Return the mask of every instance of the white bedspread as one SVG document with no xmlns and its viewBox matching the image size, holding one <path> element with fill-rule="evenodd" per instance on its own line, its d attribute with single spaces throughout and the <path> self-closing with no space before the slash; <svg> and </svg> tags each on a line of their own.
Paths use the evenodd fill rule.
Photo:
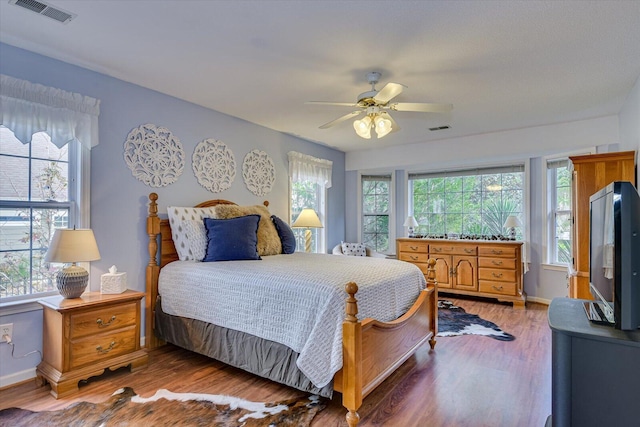
<svg viewBox="0 0 640 427">
<path fill-rule="evenodd" d="M 237 330 L 286 345 L 299 354 L 297 366 L 317 387 L 325 387 L 342 366 L 342 323 L 345 316 L 345 284 L 352 280 L 357 283 L 359 290 L 357 295 L 360 320 L 369 317 L 383 321 L 391 321 L 401 316 L 411 307 L 426 282 L 420 270 L 412 264 L 400 261 L 375 258 L 302 253 L 267 256 L 259 261 L 195 262 L 189 261 L 178 261 L 170 263 L 161 270 L 159 281 L 159 292 L 162 297 L 162 310 L 168 314 L 195 319 Z"/>
</svg>

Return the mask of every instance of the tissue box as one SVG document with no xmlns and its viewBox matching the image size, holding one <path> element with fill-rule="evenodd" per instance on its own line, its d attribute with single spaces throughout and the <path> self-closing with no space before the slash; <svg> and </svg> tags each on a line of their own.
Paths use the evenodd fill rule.
<svg viewBox="0 0 640 427">
<path fill-rule="evenodd" d="M 116 273 L 106 273 L 101 276 L 101 293 L 106 294 L 118 294 L 124 292 L 127 288 L 127 278 L 126 273 L 122 272 Z"/>
</svg>

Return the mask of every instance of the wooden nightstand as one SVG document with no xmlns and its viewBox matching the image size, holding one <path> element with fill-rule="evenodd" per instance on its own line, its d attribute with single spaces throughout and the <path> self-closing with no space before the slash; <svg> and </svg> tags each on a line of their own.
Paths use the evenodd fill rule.
<svg viewBox="0 0 640 427">
<path fill-rule="evenodd" d="M 36 372 L 38 382 L 43 385 L 49 382 L 51 386 L 51 393 L 56 399 L 78 390 L 78 382 L 103 373 L 107 368 L 112 370 L 129 365 L 131 371 L 147 366 L 148 360 L 147 352 L 140 347 L 141 313 L 140 303 L 145 293 L 128 290 L 121 294 L 102 294 L 98 292 L 86 293 L 77 299 L 64 299 L 60 296 L 46 298 L 39 301 L 43 308 L 43 360 L 38 366 Z"/>
</svg>

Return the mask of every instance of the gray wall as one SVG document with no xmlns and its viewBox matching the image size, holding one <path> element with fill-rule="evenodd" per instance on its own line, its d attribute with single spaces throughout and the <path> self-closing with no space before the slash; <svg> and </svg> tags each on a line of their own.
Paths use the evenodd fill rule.
<svg viewBox="0 0 640 427">
<path fill-rule="evenodd" d="M 145 291 L 144 269 L 148 261 L 146 223 L 148 195 L 152 191 L 158 193 L 160 212 L 166 212 L 166 205 L 191 206 L 204 200 L 222 198 L 242 204 L 261 204 L 264 198 L 270 201 L 270 211 L 286 220 L 289 208 L 287 151 L 293 150 L 333 161 L 333 186 L 327 192 L 328 221 L 326 225 L 328 249 L 345 238 L 345 154 L 339 151 L 267 129 L 145 88 L 4 44 L 0 44 L 0 73 L 37 83 L 101 99 L 101 112 L 99 120 L 100 142 L 91 152 L 91 227 L 94 231 L 101 255 L 101 260 L 91 263 L 90 290 L 99 291 L 100 277 L 114 263 L 120 271 L 127 272 L 129 289 Z M 187 157 L 184 172 L 176 183 L 160 188 L 151 188 L 133 177 L 123 158 L 123 145 L 129 131 L 145 122 L 167 127 L 181 140 Z M 229 190 L 213 194 L 199 185 L 191 169 L 191 156 L 196 144 L 207 137 L 223 141 L 234 153 L 237 167 L 236 178 Z M 41 309 L 24 313 L 24 307 L 0 308 L 0 324 L 13 323 L 17 356 L 42 347 Z M 264 197 L 256 197 L 246 188 L 242 179 L 241 166 L 245 155 L 253 149 L 263 150 L 271 156 L 276 168 L 276 181 L 272 192 Z M 0 386 L 29 377 L 39 361 L 36 355 L 23 359 L 11 359 L 9 345 L 0 345 Z"/>
</svg>

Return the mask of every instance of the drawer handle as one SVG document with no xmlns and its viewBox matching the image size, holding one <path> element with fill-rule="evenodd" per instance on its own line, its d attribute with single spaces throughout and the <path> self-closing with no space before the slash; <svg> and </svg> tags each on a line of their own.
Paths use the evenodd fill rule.
<svg viewBox="0 0 640 427">
<path fill-rule="evenodd" d="M 114 341 L 112 341 L 107 349 L 103 349 L 102 346 L 97 346 L 96 349 L 98 353 L 105 354 L 109 352 L 113 349 L 116 344 L 116 342 Z"/>
<path fill-rule="evenodd" d="M 502 287 L 504 286 L 500 286 L 498 287 L 494 285 L 492 286 L 494 290 L 499 291 L 503 291 L 504 288 Z"/>
<path fill-rule="evenodd" d="M 495 265 L 500 266 L 498 265 L 502 265 L 502 261 L 498 261 L 492 260 L 492 264 Z"/>
<path fill-rule="evenodd" d="M 498 278 L 502 277 L 504 275 L 501 273 L 494 273 L 496 272 L 492 273 L 492 276 Z"/>
<path fill-rule="evenodd" d="M 409 248 L 413 251 L 417 251 L 419 248 L 420 247 L 414 246 L 410 246 Z"/>
<path fill-rule="evenodd" d="M 438 247 L 434 247 L 433 250 L 434 252 L 438 253 L 442 251 L 442 249 Z"/>
<path fill-rule="evenodd" d="M 116 316 L 114 315 L 113 315 L 108 322 L 104 323 L 102 319 L 100 318 L 97 319 L 96 322 L 99 326 L 100 327 L 106 327 L 113 323 L 112 322 L 116 320 Z"/>
<path fill-rule="evenodd" d="M 501 250 L 492 249 L 491 253 L 492 252 L 494 254 L 502 254 L 503 251 Z"/>
<path fill-rule="evenodd" d="M 464 248 L 465 253 L 474 253 L 475 251 L 474 249 L 468 248 Z"/>
<path fill-rule="evenodd" d="M 417 256 L 409 255 L 410 259 L 414 261 L 416 261 L 420 258 Z"/>
</svg>

